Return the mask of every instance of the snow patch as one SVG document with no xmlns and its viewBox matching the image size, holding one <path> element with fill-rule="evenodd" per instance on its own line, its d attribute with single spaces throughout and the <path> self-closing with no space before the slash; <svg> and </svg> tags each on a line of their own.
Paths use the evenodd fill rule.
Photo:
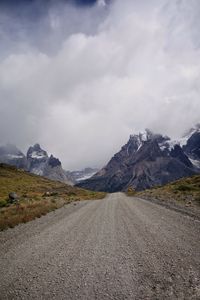
<svg viewBox="0 0 200 300">
<path fill-rule="evenodd" d="M 37 159 L 41 159 L 45 157 L 47 157 L 42 153 L 44 152 L 41 152 L 33 151 L 30 156 L 32 158 Z"/>
<path fill-rule="evenodd" d="M 200 161 L 199 160 L 195 160 L 190 158 L 189 159 L 193 165 L 194 166 L 198 168 L 200 168 Z"/>
<path fill-rule="evenodd" d="M 182 146 L 186 145 L 187 141 L 187 138 L 180 138 L 180 139 L 165 141 L 164 143 L 160 143 L 159 146 L 161 150 L 161 151 L 165 151 L 166 149 L 170 151 L 176 146 L 174 145 L 179 145 L 180 147 L 184 147 Z"/>
<path fill-rule="evenodd" d="M 177 140 L 179 143 L 179 144 L 181 147 L 186 145 L 189 138 L 195 133 L 200 133 L 200 126 L 198 125 L 196 125 L 196 127 L 191 129 L 190 131 L 181 138 Z"/>
<path fill-rule="evenodd" d="M 77 183 L 78 182 L 91 178 L 94 174 L 95 176 L 96 172 L 92 172 L 94 173 L 87 174 L 83 176 L 76 179 Z"/>
<path fill-rule="evenodd" d="M 35 168 L 31 170 L 31 174 L 32 173 L 36 175 L 43 176 L 43 170 L 40 168 Z"/>
<path fill-rule="evenodd" d="M 166 144 L 165 144 L 159 144 L 160 149 L 161 151 L 165 151 L 167 147 L 168 150 L 168 148 Z"/>
<path fill-rule="evenodd" d="M 143 146 L 144 142 L 148 141 L 149 138 L 148 135 L 147 131 L 142 131 L 144 132 L 141 132 L 135 135 L 131 135 L 130 138 L 135 144 L 137 148 L 137 151 Z M 127 149 L 127 153 L 129 156 L 129 146 Z"/>
<path fill-rule="evenodd" d="M 148 140 L 148 135 L 147 131 L 142 131 L 144 132 L 140 132 L 138 136 L 139 136 L 140 142 L 143 142 Z"/>
</svg>

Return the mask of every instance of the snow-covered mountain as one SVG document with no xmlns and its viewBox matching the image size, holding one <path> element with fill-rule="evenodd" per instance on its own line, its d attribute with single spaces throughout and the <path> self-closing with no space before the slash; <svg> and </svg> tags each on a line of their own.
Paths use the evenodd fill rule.
<svg viewBox="0 0 200 300">
<path fill-rule="evenodd" d="M 128 142 L 122 147 L 120 151 L 113 156 L 106 166 L 89 179 L 80 182 L 77 186 L 93 190 L 110 192 L 121 191 L 125 190 L 130 187 L 141 190 L 155 186 L 162 185 L 174 180 L 192 175 L 200 172 L 200 125 L 197 125 L 181 138 L 175 141 L 166 136 L 159 134 L 154 134 L 148 129 L 141 133 L 135 135 L 131 135 Z"/>
</svg>

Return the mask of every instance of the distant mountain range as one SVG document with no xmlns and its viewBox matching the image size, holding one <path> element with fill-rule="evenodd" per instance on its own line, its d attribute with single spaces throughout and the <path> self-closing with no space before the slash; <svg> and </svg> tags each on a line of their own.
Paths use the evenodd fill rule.
<svg viewBox="0 0 200 300">
<path fill-rule="evenodd" d="M 34 174 L 46 177 L 53 180 L 64 182 L 68 184 L 72 184 L 71 180 L 63 169 L 60 160 L 56 158 L 52 155 L 48 156 L 47 152 L 42 149 L 38 143 L 28 149 L 26 157 L 16 146 L 8 144 L 8 145 L 0 147 L 0 162 L 15 166 L 18 168 L 21 168 Z"/>
<path fill-rule="evenodd" d="M 86 168 L 80 171 L 65 171 L 62 167 L 60 160 L 52 155 L 48 156 L 47 152 L 41 148 L 39 144 L 34 145 L 29 148 L 26 155 L 14 145 L 9 144 L 0 147 L 0 163 L 4 163 L 10 165 L 23 169 L 37 175 L 43 176 L 53 180 L 64 182 L 72 185 L 77 183 L 94 175 L 99 169 Z"/>
<path fill-rule="evenodd" d="M 104 191 L 109 192 L 124 191 L 131 187 L 137 190 L 143 190 L 155 186 L 159 186 L 183 177 L 190 176 L 194 174 L 200 173 L 200 125 L 198 124 L 193 128 L 179 140 L 172 140 L 168 137 L 160 134 L 155 134 L 147 129 L 143 132 L 135 135 L 131 135 L 128 142 L 123 146 L 119 152 L 115 154 L 104 168 L 103 168 L 92 177 L 77 184 L 80 187 L 97 191 Z"/>
</svg>

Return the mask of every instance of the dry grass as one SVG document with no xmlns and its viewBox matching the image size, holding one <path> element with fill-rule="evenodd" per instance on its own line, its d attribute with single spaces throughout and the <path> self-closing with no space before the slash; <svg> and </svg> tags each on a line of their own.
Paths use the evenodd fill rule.
<svg viewBox="0 0 200 300">
<path fill-rule="evenodd" d="M 89 191 L 74 187 L 58 182 L 52 181 L 42 177 L 34 175 L 7 165 L 0 164 L 0 230 L 15 226 L 20 223 L 27 222 L 43 215 L 73 201 L 86 200 L 101 199 L 105 197 L 105 193 L 101 193 Z M 11 192 L 16 192 L 20 198 L 17 204 L 9 204 L 8 194 Z"/>
<path fill-rule="evenodd" d="M 127 189 L 126 195 L 127 193 L 127 196 L 135 196 L 136 194 L 136 190 L 134 188 L 130 187 Z"/>
<path fill-rule="evenodd" d="M 142 197 L 149 199 L 157 199 L 165 201 L 173 201 L 182 205 L 199 207 L 200 209 L 200 175 L 190 177 L 181 179 L 166 185 L 162 187 L 157 187 L 137 193 L 137 196 Z"/>
</svg>

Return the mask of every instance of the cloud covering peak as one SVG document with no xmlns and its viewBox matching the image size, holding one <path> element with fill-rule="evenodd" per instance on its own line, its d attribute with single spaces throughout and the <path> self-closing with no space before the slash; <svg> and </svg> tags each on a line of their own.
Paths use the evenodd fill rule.
<svg viewBox="0 0 200 300">
<path fill-rule="evenodd" d="M 182 0 L 178 1 L 154 0 L 150 1 L 129 0 L 125 1 L 115 0 L 106 5 L 104 1 L 99 1 L 94 5 L 83 8 L 63 2 L 56 6 L 54 2 L 48 6 L 48 12 L 42 14 L 37 18 L 41 21 L 34 26 L 31 20 L 20 18 L 6 10 L 0 13 L 0 20 L 3 25 L 0 36 L 6 46 L 0 49 L 0 135 L 1 143 L 12 142 L 24 148 L 37 141 L 61 159 L 65 168 L 74 169 L 89 166 L 101 167 L 126 140 L 130 133 L 149 127 L 155 131 L 165 133 L 174 137 L 181 135 L 186 129 L 199 121 L 200 113 L 200 40 L 199 36 L 200 24 L 199 18 L 200 4 L 198 0 Z"/>
</svg>

